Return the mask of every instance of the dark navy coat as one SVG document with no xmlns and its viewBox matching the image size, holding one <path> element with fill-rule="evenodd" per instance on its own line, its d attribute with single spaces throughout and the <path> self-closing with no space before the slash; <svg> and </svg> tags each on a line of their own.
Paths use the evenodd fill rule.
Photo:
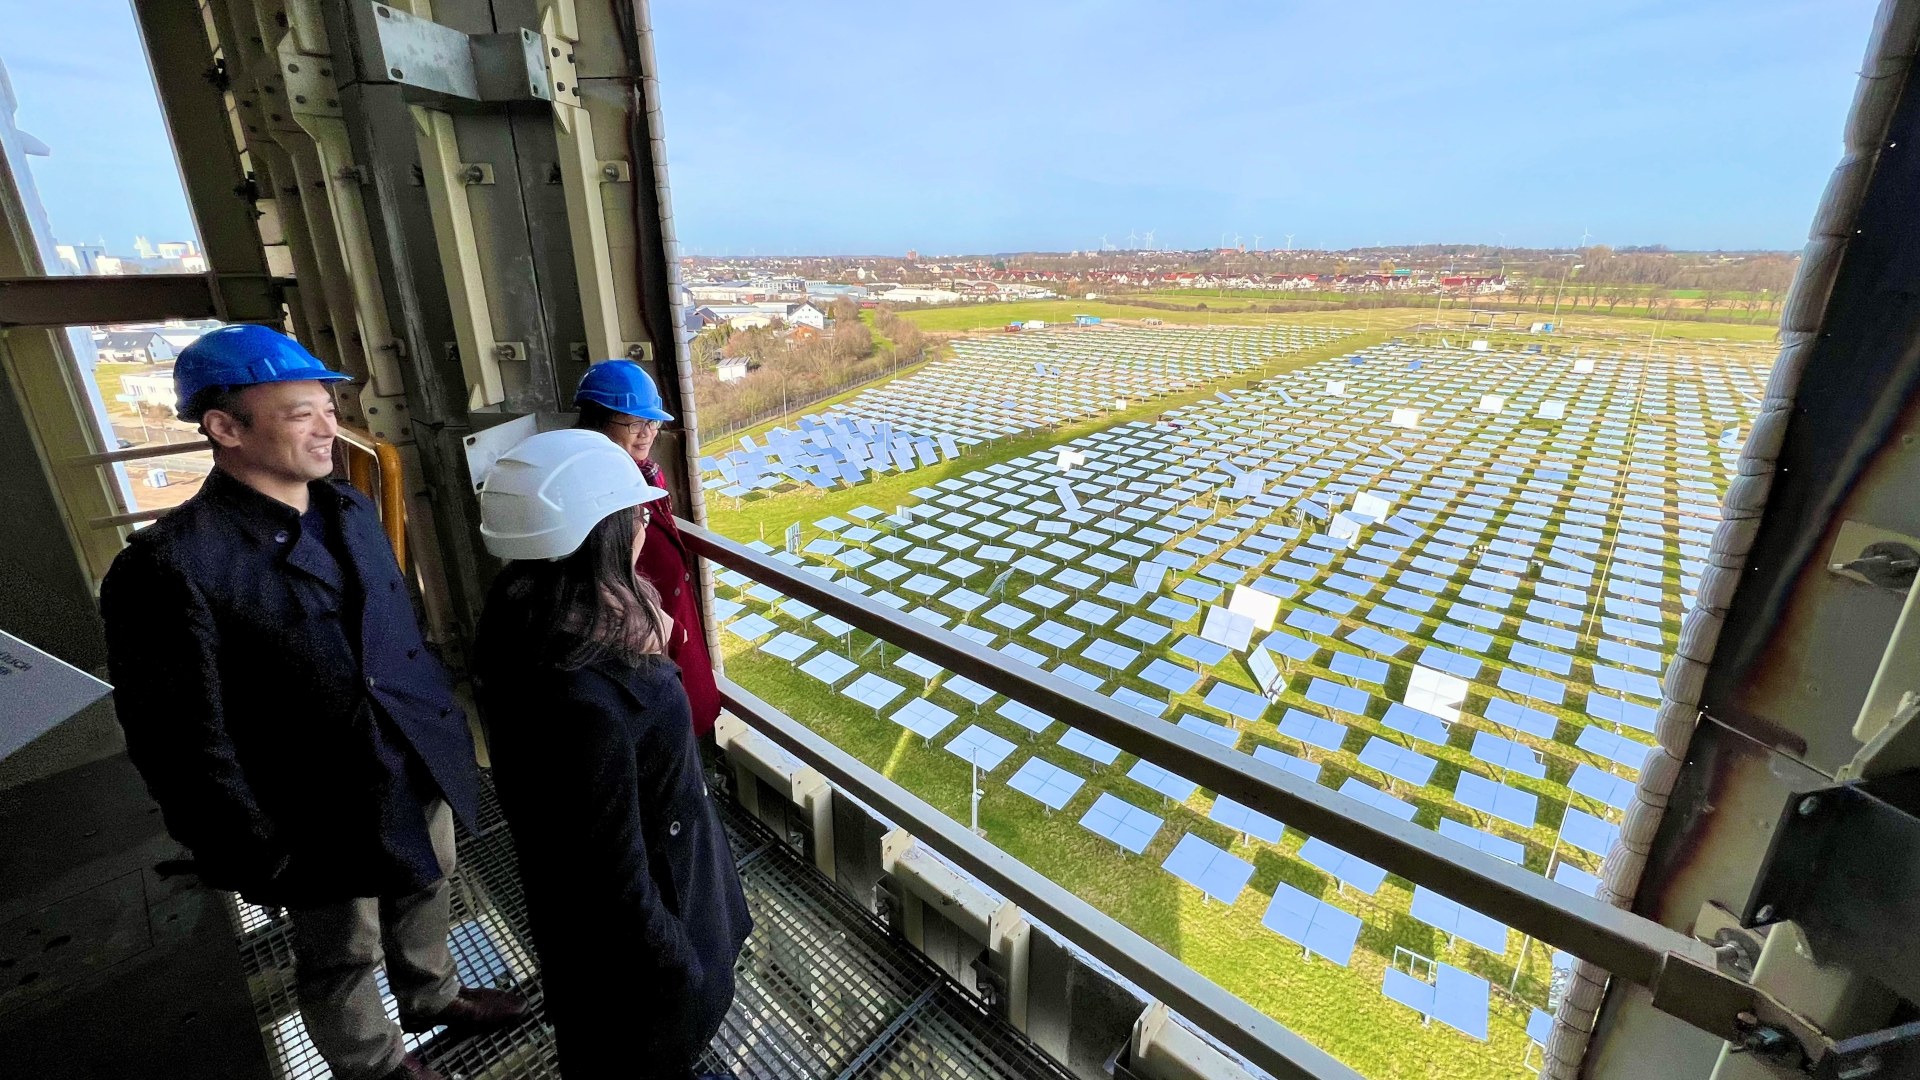
<svg viewBox="0 0 1920 1080">
<path fill-rule="evenodd" d="M 733 967 L 752 925 L 723 826 L 705 784 L 685 694 L 675 664 L 655 656 L 632 668 L 611 659 L 570 671 L 533 661 L 533 643 L 512 640 L 497 609 L 510 603 L 511 567 L 495 584 L 475 643 L 481 708 L 488 733 L 492 771 L 517 851 L 547 1003 L 565 1075 L 616 1074 L 644 1061 L 666 1075 L 692 1063 L 718 1030 L 733 997 Z"/>
<path fill-rule="evenodd" d="M 111 567 L 101 591 L 117 715 L 126 732 L 129 754 L 161 807 L 171 835 L 192 849 L 202 880 L 264 902 L 300 907 L 364 896 L 395 895 L 407 888 L 406 855 L 387 844 L 396 816 L 411 830 L 413 807 L 380 802 L 425 803 L 442 796 L 470 828 L 478 815 L 478 778 L 472 738 L 446 670 L 423 640 L 412 598 L 370 500 L 344 482 L 318 481 L 309 486 L 313 512 L 325 515 L 343 558 L 335 558 L 292 509 L 216 469 L 196 496 L 133 538 Z M 433 867 L 416 867 L 412 877 L 436 878 Z"/>
</svg>

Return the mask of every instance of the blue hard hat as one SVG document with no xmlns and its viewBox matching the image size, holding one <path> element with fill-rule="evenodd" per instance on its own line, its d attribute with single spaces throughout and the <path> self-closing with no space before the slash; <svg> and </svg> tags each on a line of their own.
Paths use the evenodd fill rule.
<svg viewBox="0 0 1920 1080">
<path fill-rule="evenodd" d="M 210 388 L 225 387 L 235 388 L 268 383 L 311 380 L 327 382 L 347 380 L 349 376 L 330 370 L 293 338 L 265 326 L 253 324 L 233 324 L 209 331 L 184 349 L 177 358 L 173 371 L 176 396 L 176 413 L 183 422 L 197 423 L 205 406 L 195 399 Z"/>
<path fill-rule="evenodd" d="M 580 384 L 574 399 L 576 404 L 589 401 L 614 411 L 664 423 L 673 420 L 673 416 L 664 410 L 662 397 L 654 381 L 640 365 L 630 360 L 618 359 L 593 364 Z"/>
</svg>

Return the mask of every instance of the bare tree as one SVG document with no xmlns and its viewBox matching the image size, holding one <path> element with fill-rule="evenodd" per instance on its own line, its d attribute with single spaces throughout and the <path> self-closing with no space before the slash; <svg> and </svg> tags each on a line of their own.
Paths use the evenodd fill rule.
<svg viewBox="0 0 1920 1080">
<path fill-rule="evenodd" d="M 1613 314 L 1620 303 L 1632 296 L 1634 291 L 1631 285 L 1623 281 L 1615 281 L 1607 284 L 1604 291 L 1604 297 L 1607 303 L 1609 316 Z"/>
</svg>

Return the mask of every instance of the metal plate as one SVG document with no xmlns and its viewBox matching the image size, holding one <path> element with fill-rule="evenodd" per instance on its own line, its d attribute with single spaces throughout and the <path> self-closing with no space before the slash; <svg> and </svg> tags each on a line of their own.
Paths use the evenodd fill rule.
<svg viewBox="0 0 1920 1080">
<path fill-rule="evenodd" d="M 1841 964 L 1878 980 L 1904 998 L 1920 998 L 1920 939 L 1911 932 L 1920 916 L 1920 820 L 1904 809 L 1914 807 L 1920 779 L 1910 775 L 1895 781 L 1863 782 L 1793 795 L 1783 812 L 1760 879 L 1743 910 L 1742 924 L 1751 927 L 1791 919 L 1802 927 L 1822 964 Z"/>
</svg>

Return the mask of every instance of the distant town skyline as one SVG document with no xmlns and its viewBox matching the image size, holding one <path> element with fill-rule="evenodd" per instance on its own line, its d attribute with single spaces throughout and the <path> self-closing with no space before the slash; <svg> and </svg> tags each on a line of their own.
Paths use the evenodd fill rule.
<svg viewBox="0 0 1920 1080">
<path fill-rule="evenodd" d="M 684 253 L 707 255 L 875 255 L 1094 250 L 1153 230 L 1158 248 L 1190 250 L 1233 245 L 1327 249 L 1445 243 L 1568 248 L 1582 241 L 1699 250 L 1798 250 L 1834 162 L 1874 8 L 1873 0 L 1771 0 L 1542 6 L 1496 0 L 1467 8 L 1300 8 L 1208 2 L 1178 12 L 1131 0 L 1095 5 L 1007 5 L 958 19 L 945 10 L 858 3 L 830 18 L 806 18 L 759 0 L 726 9 L 726 33 L 714 36 L 715 10 L 697 5 L 653 5 L 677 224 Z M 50 145 L 52 156 L 30 159 L 58 240 L 130 251 L 136 234 L 157 242 L 194 236 L 143 56 L 125 0 L 79 0 L 51 6 L 0 0 L 1 50 L 20 100 L 18 124 Z"/>
</svg>

